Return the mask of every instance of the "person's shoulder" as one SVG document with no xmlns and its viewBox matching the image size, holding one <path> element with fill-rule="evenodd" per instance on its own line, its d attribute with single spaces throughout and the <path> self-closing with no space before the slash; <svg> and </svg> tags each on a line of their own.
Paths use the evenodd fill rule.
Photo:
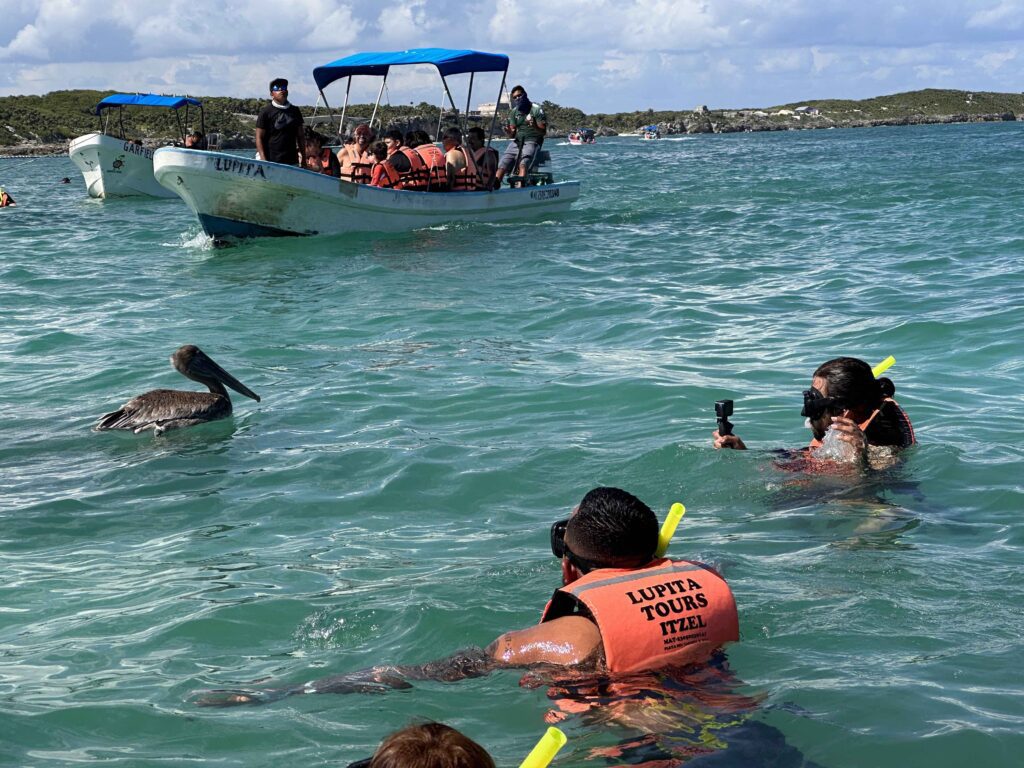
<svg viewBox="0 0 1024 768">
<path fill-rule="evenodd" d="M 296 117 L 299 121 L 303 121 L 303 116 L 301 110 L 297 105 L 291 104 L 288 109 L 289 113 Z"/>
</svg>

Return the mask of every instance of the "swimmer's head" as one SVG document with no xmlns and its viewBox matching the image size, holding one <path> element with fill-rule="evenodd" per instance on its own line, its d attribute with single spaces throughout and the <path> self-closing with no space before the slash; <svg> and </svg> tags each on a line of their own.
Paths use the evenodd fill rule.
<svg viewBox="0 0 1024 768">
<path fill-rule="evenodd" d="M 388 736 L 379 746 L 369 763 L 369 768 L 495 768 L 494 761 L 484 748 L 455 729 L 441 723 L 430 722 L 406 727 Z"/>
<path fill-rule="evenodd" d="M 849 411 L 851 417 L 858 421 L 867 417 L 874 408 L 878 407 L 888 389 L 883 382 L 891 386 L 891 381 L 876 379 L 870 365 L 862 360 L 850 357 L 839 357 L 824 363 L 814 372 L 811 389 L 804 391 L 804 408 L 801 414 L 808 418 L 815 438 L 821 440 L 831 423 L 831 418 Z"/>
<path fill-rule="evenodd" d="M 656 515 L 645 503 L 626 491 L 617 488 L 599 487 L 587 493 L 565 526 L 564 546 L 575 560 L 583 563 L 582 571 L 604 567 L 633 568 L 643 566 L 652 559 L 658 545 L 659 527 Z"/>
</svg>

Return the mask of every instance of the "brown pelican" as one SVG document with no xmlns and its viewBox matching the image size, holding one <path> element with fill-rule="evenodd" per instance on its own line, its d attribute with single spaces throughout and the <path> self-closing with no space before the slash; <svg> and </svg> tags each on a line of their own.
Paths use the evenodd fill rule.
<svg viewBox="0 0 1024 768">
<path fill-rule="evenodd" d="M 194 345 L 184 345 L 170 355 L 170 362 L 181 374 L 208 387 L 210 393 L 161 389 L 154 390 L 133 398 L 116 411 L 103 415 L 94 426 L 94 430 L 125 429 L 139 433 L 151 429 L 157 434 L 170 430 L 224 418 L 232 414 L 232 405 L 224 385 L 259 402 L 261 398 L 242 384 Z"/>
</svg>

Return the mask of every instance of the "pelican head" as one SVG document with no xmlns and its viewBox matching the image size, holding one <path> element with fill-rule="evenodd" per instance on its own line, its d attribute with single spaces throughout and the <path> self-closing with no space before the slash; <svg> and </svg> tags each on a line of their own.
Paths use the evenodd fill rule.
<svg viewBox="0 0 1024 768">
<path fill-rule="evenodd" d="M 206 385 L 211 391 L 227 396 L 223 385 L 226 385 L 238 393 L 259 402 L 261 398 L 226 371 L 200 349 L 196 345 L 182 345 L 170 357 L 170 362 L 175 369 L 188 378 Z"/>
</svg>

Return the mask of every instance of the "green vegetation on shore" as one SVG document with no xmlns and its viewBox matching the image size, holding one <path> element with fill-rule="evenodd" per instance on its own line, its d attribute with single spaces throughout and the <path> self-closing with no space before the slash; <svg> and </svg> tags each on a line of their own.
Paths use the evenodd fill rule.
<svg viewBox="0 0 1024 768">
<path fill-rule="evenodd" d="M 770 107 L 729 110 L 699 108 L 692 110 L 586 114 L 579 109 L 543 102 L 549 121 L 549 134 L 561 135 L 585 125 L 605 135 L 633 132 L 643 125 L 659 124 L 665 133 L 702 133 L 962 122 L 989 120 L 1014 120 L 1024 113 L 1024 94 L 928 89 L 861 100 L 814 100 Z M 73 90 L 52 92 L 43 96 L 0 96 L 0 148 L 60 145 L 75 137 L 96 130 L 99 123 L 91 109 L 112 91 Z M 256 114 L 267 100 L 201 96 L 204 105 L 207 131 L 216 131 L 239 146 L 251 142 Z M 158 142 L 178 139 L 177 121 L 171 110 L 131 109 L 125 111 L 125 127 L 129 136 Z M 417 106 L 380 108 L 382 121 L 437 126 L 439 108 L 423 103 Z M 348 115 L 364 119 L 370 117 L 372 105 L 350 105 Z M 310 115 L 313 108 L 303 108 Z"/>
</svg>

